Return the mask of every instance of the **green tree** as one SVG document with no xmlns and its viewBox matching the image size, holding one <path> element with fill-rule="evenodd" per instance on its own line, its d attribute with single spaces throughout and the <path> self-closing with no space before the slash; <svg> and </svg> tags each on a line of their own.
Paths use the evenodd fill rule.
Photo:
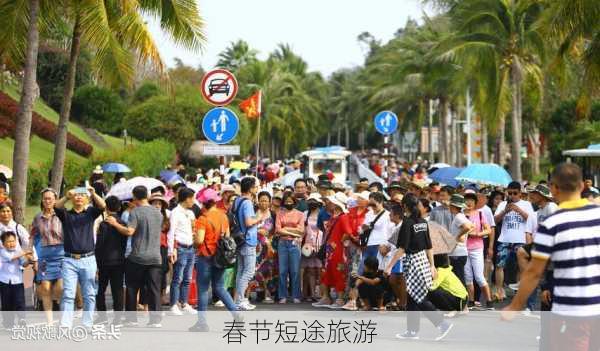
<svg viewBox="0 0 600 351">
<path fill-rule="evenodd" d="M 257 56 L 258 51 L 250 48 L 249 44 L 243 40 L 239 40 L 235 42 L 231 42 L 229 46 L 224 51 L 219 54 L 219 59 L 216 66 L 235 72 L 236 72 L 243 66 L 257 61 Z"/>
<path fill-rule="evenodd" d="M 122 122 L 125 112 L 125 105 L 120 96 L 109 89 L 92 85 L 88 85 L 80 88 L 76 91 L 73 100 L 72 117 L 79 122 L 88 127 L 97 129 L 102 132 L 118 136 L 121 132 L 123 126 Z"/>
<path fill-rule="evenodd" d="M 67 11 L 67 18 L 73 25 L 68 72 L 64 92 L 64 98 L 61 108 L 55 146 L 51 185 L 56 188 L 61 183 L 66 150 L 66 139 L 78 59 L 82 42 L 89 46 L 94 53 L 94 65 L 98 78 L 114 86 L 129 86 L 133 81 L 136 58 L 142 62 L 151 62 L 160 75 L 165 73 L 165 68 L 158 52 L 158 48 L 151 35 L 141 14 L 160 19 L 161 29 L 169 35 L 175 43 L 197 51 L 205 39 L 202 31 L 203 25 L 195 2 L 187 0 L 159 1 L 155 0 L 139 1 L 133 0 L 126 2 L 115 1 L 71 0 L 64 4 Z"/>
<path fill-rule="evenodd" d="M 493 82 L 486 86 L 495 88 L 488 96 L 496 108 L 498 114 L 502 114 L 507 96 L 510 96 L 511 116 L 511 169 L 512 177 L 517 180 L 522 180 L 521 161 L 522 129 L 523 83 L 526 79 L 534 83 L 531 87 L 543 91 L 542 61 L 545 56 L 545 45 L 542 37 L 535 26 L 535 22 L 540 16 L 542 8 L 539 2 L 510 0 L 466 0 L 458 3 L 450 9 L 449 14 L 456 31 L 446 44 L 449 48 L 445 55 L 468 56 L 476 67 L 478 63 L 487 69 L 480 71 L 482 80 L 490 80 L 490 71 L 487 66 L 490 61 L 495 63 L 495 73 L 491 78 Z"/>
</svg>

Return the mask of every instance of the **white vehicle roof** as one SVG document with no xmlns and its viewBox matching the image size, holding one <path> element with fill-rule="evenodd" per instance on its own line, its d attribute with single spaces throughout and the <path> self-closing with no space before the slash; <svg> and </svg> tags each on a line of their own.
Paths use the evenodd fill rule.
<svg viewBox="0 0 600 351">
<path fill-rule="evenodd" d="M 302 156 L 306 156 L 312 159 L 344 159 L 348 156 L 352 154 L 351 152 L 340 146 L 331 146 L 329 147 L 316 148 L 314 149 L 305 151 L 300 154 Z"/>
<path fill-rule="evenodd" d="M 588 148 L 582 149 L 578 149 L 564 150 L 561 154 L 565 156 L 580 157 L 600 157 L 600 144 L 593 144 L 588 146 Z"/>
</svg>

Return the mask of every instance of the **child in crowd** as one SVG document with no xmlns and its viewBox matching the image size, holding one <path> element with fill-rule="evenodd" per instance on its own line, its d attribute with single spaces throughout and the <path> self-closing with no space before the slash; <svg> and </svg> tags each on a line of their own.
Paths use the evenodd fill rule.
<svg viewBox="0 0 600 351">
<path fill-rule="evenodd" d="M 374 307 L 380 310 L 385 310 L 383 302 L 383 297 L 385 290 L 383 272 L 378 269 L 379 263 L 376 257 L 370 256 L 365 259 L 364 264 L 364 271 L 363 275 L 353 274 L 356 280 L 356 285 L 363 308 L 363 310 L 368 311 Z"/>
<path fill-rule="evenodd" d="M 22 249 L 17 247 L 17 237 L 15 233 L 11 231 L 6 231 L 0 235 L 0 239 L 3 246 L 0 250 L 0 295 L 3 320 L 3 325 L 5 329 L 12 328 L 15 323 L 15 311 L 19 325 L 25 325 L 25 298 L 22 267 L 29 265 L 33 260 L 33 255 L 32 251 Z"/>
<path fill-rule="evenodd" d="M 450 317 L 455 316 L 457 312 L 468 312 L 467 304 L 468 294 L 467 290 L 460 280 L 454 273 L 449 263 L 449 258 L 447 254 L 439 254 L 434 256 L 434 264 L 437 270 L 437 275 L 433 282 L 430 292 L 428 294 L 428 299 L 440 310 L 450 312 L 445 316 Z"/>
</svg>

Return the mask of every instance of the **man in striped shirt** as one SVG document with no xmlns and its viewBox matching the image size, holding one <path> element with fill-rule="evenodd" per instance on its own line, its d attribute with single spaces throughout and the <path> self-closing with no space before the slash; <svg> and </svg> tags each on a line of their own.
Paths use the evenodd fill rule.
<svg viewBox="0 0 600 351">
<path fill-rule="evenodd" d="M 580 350 L 596 349 L 599 341 L 600 319 L 600 206 L 595 205 L 580 196 L 583 186 L 581 169 L 576 164 L 564 163 L 557 166 L 551 177 L 551 192 L 559 204 L 559 210 L 544 220 L 539 226 L 534 238 L 534 247 L 532 251 L 532 259 L 527 269 L 522 275 L 520 289 L 510 305 L 504 311 L 502 317 L 507 320 L 514 318 L 515 311 L 522 309 L 529 295 L 533 292 L 544 272 L 550 259 L 554 267 L 553 275 L 552 310 L 549 332 L 543 333 L 542 338 L 550 338 L 542 341 L 549 349 L 564 350 Z"/>
</svg>

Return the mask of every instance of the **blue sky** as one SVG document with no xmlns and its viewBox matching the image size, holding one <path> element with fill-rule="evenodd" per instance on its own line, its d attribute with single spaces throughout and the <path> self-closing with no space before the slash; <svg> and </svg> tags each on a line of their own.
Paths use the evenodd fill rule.
<svg viewBox="0 0 600 351">
<path fill-rule="evenodd" d="M 148 23 L 159 44 L 160 52 L 168 66 L 173 66 L 173 58 L 178 57 L 185 63 L 192 66 L 202 65 L 206 69 L 213 68 L 218 59 L 218 54 L 226 48 L 230 42 L 242 39 L 258 50 L 260 58 L 266 58 L 278 43 L 289 43 L 295 51 L 308 62 L 310 70 L 316 70 L 328 75 L 337 69 L 356 66 L 363 63 L 365 53 L 357 41 L 357 36 L 366 30 L 379 39 L 385 41 L 389 40 L 397 29 L 404 26 L 408 18 L 421 19 L 424 9 L 418 0 L 371 0 L 367 1 L 351 0 L 197 0 L 200 10 L 206 25 L 205 30 L 208 40 L 202 53 L 192 53 L 171 44 L 167 37 L 163 36 L 158 25 L 153 20 Z"/>
</svg>

